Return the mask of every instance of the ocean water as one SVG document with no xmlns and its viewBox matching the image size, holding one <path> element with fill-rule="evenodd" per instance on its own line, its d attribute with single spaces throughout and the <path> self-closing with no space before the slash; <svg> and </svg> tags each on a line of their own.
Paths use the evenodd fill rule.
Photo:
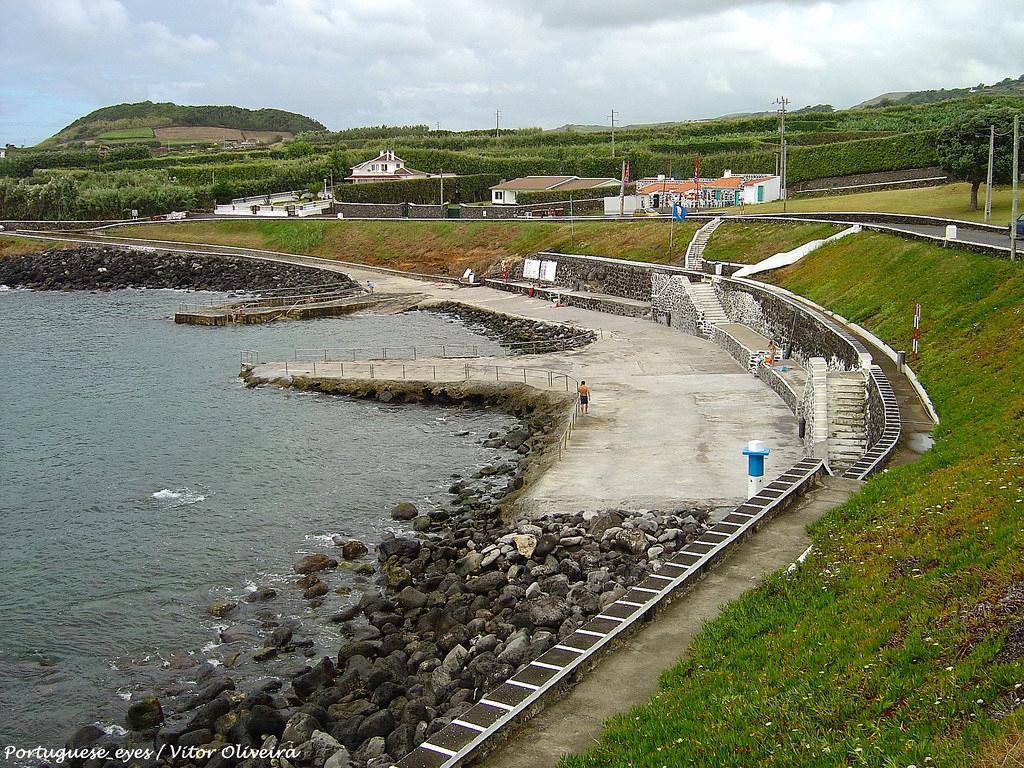
<svg viewBox="0 0 1024 768">
<path fill-rule="evenodd" d="M 229 648 L 218 643 L 218 630 L 234 623 L 245 634 L 263 622 L 295 615 L 309 620 L 317 651 L 337 650 L 337 638 L 321 619 L 354 598 L 331 593 L 315 616 L 287 582 L 292 564 L 305 553 L 331 550 L 330 536 L 338 533 L 373 541 L 394 524 L 387 512 L 397 501 L 412 500 L 425 510 L 444 501 L 451 476 L 492 462 L 495 452 L 479 445 L 486 432 L 512 425 L 508 416 L 465 409 L 380 404 L 269 388 L 247 391 L 237 377 L 240 349 L 284 350 L 296 347 L 353 347 L 393 343 L 470 343 L 494 350 L 494 344 L 452 321 L 425 314 L 355 317 L 229 328 L 177 327 L 169 317 L 183 294 L 169 291 L 124 291 L 105 294 L 58 294 L 0 290 L 0 648 L 0 744 L 59 746 L 80 724 L 120 724 L 129 700 L 171 680 L 187 684 L 207 659 L 224 664 Z M 264 583 L 278 587 L 283 597 L 238 619 L 216 620 L 204 611 L 212 601 L 235 600 Z"/>
</svg>

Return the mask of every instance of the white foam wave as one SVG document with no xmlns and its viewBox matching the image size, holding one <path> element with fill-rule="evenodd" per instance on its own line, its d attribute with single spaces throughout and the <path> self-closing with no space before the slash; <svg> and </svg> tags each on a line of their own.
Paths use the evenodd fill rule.
<svg viewBox="0 0 1024 768">
<path fill-rule="evenodd" d="M 188 505 L 204 501 L 206 497 L 202 494 L 186 487 L 179 489 L 162 489 L 151 494 L 151 498 L 159 501 L 170 502 L 175 506 Z"/>
</svg>

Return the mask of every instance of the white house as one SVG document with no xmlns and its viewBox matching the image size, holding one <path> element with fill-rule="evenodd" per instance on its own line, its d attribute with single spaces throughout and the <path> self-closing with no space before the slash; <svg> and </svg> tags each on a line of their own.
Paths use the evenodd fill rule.
<svg viewBox="0 0 1024 768">
<path fill-rule="evenodd" d="M 362 183 L 430 178 L 431 174 L 407 167 L 404 161 L 395 154 L 393 150 L 382 150 L 377 157 L 352 167 L 352 174 L 345 179 L 353 183 Z"/>
<path fill-rule="evenodd" d="M 706 178 L 681 180 L 649 177 L 637 181 L 637 192 L 650 195 L 654 209 L 679 202 L 689 207 L 716 208 L 776 201 L 781 197 L 781 177 L 761 174 L 734 174 L 727 169 L 721 178 Z"/>
<path fill-rule="evenodd" d="M 621 182 L 613 178 L 592 178 L 563 175 L 557 176 L 529 176 L 502 182 L 490 188 L 492 193 L 492 204 L 501 205 L 515 205 L 517 194 L 523 192 L 552 191 L 565 192 L 567 200 L 570 192 L 579 190 L 621 186 Z"/>
</svg>

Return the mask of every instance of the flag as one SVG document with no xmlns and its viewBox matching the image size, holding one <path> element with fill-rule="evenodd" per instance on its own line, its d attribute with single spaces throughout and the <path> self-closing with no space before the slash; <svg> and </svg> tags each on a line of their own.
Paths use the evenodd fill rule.
<svg viewBox="0 0 1024 768">
<path fill-rule="evenodd" d="M 700 157 L 698 153 L 695 158 L 695 165 L 694 178 L 699 180 L 699 169 Z"/>
<path fill-rule="evenodd" d="M 686 208 L 680 203 L 676 203 L 672 205 L 672 217 L 677 221 L 682 222 L 685 218 L 688 212 Z"/>
</svg>

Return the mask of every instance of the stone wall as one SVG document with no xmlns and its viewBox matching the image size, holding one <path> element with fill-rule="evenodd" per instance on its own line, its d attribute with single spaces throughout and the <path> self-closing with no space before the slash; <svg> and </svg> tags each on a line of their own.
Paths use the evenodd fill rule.
<svg viewBox="0 0 1024 768">
<path fill-rule="evenodd" d="M 827 366 L 824 358 L 813 358 L 808 361 L 807 370 L 808 374 L 798 414 L 805 419 L 805 431 L 803 442 L 805 455 L 820 458 L 827 458 L 829 426 L 828 420 L 827 377 Z"/>
<path fill-rule="evenodd" d="M 406 205 L 401 203 L 361 203 L 339 202 L 334 204 L 334 214 L 341 213 L 347 218 L 392 218 L 397 219 L 404 218 L 406 214 Z"/>
<path fill-rule="evenodd" d="M 26 220 L 0 220 L 0 225 L 6 231 L 22 230 L 41 231 L 66 230 L 82 230 L 117 223 L 147 223 L 153 221 L 165 221 L 164 216 L 132 220 L 102 220 L 48 221 Z"/>
<path fill-rule="evenodd" d="M 866 444 L 869 448 L 875 445 L 880 439 L 885 428 L 885 419 L 884 404 L 876 382 L 869 376 L 867 384 L 866 421 L 865 423 Z"/>
<path fill-rule="evenodd" d="M 538 259 L 557 261 L 557 266 L 555 284 L 567 288 L 605 294 L 643 301 L 651 301 L 651 291 L 652 269 L 646 266 L 618 260 L 543 252 L 537 255 Z M 522 279 L 523 261 L 516 265 L 516 279 Z"/>
<path fill-rule="evenodd" d="M 408 206 L 408 218 L 413 219 L 444 219 L 447 215 L 447 205 L 423 205 L 411 203 Z"/>
<path fill-rule="evenodd" d="M 572 306 L 615 315 L 634 317 L 650 317 L 650 312 L 646 307 L 620 303 L 610 300 L 605 300 L 595 297 L 575 295 L 568 295 L 555 288 L 550 287 L 534 286 L 534 296 L 544 300 L 553 301 L 557 298 L 564 306 Z M 529 286 L 497 279 L 485 279 L 484 284 L 488 287 L 523 294 L 529 294 Z"/>
<path fill-rule="evenodd" d="M 699 313 L 686 289 L 686 277 L 679 275 L 672 275 L 661 272 L 653 271 L 651 275 L 652 287 L 652 310 L 656 317 L 667 316 L 668 325 L 690 334 L 697 335 Z"/>
<path fill-rule="evenodd" d="M 473 206 L 462 204 L 460 206 L 459 215 L 460 219 L 475 220 L 489 219 L 492 220 L 499 220 L 516 218 L 518 215 L 518 206 Z"/>
<path fill-rule="evenodd" d="M 721 348 L 735 360 L 743 369 L 747 369 L 750 361 L 750 350 L 720 326 L 714 328 L 715 329 L 711 340 Z"/>
<path fill-rule="evenodd" d="M 838 370 L 856 370 L 862 366 L 860 354 L 867 350 L 852 336 L 809 309 L 770 291 L 750 284 L 728 279 L 714 281 L 715 288 L 723 307 L 731 321 L 747 325 L 770 339 L 774 339 L 781 348 L 791 345 L 791 356 L 802 363 L 812 357 L 824 357 L 830 368 Z"/>
<path fill-rule="evenodd" d="M 781 398 L 795 415 L 800 416 L 800 402 L 801 396 L 793 390 L 788 381 L 773 369 L 764 365 L 760 365 L 757 370 L 757 374 L 760 379 Z"/>
<path fill-rule="evenodd" d="M 944 183 L 951 177 L 941 167 L 932 167 L 851 175 L 845 176 L 820 178 L 791 184 L 788 190 L 793 193 L 827 192 L 831 189 L 859 185 L 878 185 L 871 187 L 872 191 L 891 188 L 907 188 Z M 937 177 L 944 177 L 941 181 L 913 184 L 900 182 Z"/>
</svg>

